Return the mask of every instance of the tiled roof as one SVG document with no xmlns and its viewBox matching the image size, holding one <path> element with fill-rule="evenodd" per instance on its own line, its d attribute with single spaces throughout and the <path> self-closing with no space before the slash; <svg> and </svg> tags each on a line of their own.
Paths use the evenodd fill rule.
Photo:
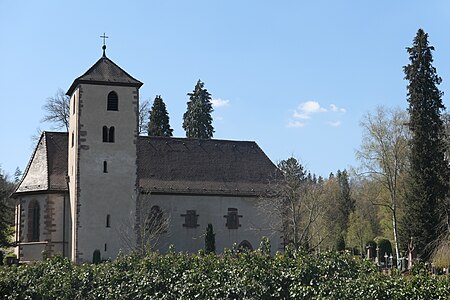
<svg viewBox="0 0 450 300">
<path fill-rule="evenodd" d="M 244 141 L 215 140 L 157 137 L 140 137 L 138 144 L 138 164 L 139 184 L 142 191 L 157 193 L 175 193 L 251 195 L 256 195 L 264 190 L 269 179 L 274 176 L 277 169 L 255 142 Z"/>
<path fill-rule="evenodd" d="M 144 84 L 138 80 L 134 78 L 108 58 L 105 56 L 103 56 L 88 70 L 82 75 L 80 77 L 76 78 L 68 90 L 66 94 L 70 96 L 72 93 L 80 83 L 85 83 L 103 85 L 107 85 L 132 86 L 139 87 Z"/>
<path fill-rule="evenodd" d="M 255 196 L 264 191 L 269 180 L 274 176 L 277 169 L 255 142 L 245 141 L 240 141 L 155 137 L 142 137 L 138 137 L 138 171 L 140 190 L 145 193 L 184 194 L 237 195 Z M 37 191 L 67 190 L 66 182 L 68 146 L 68 133 L 44 132 L 45 144 L 38 144 L 36 152 L 46 152 L 45 170 L 40 171 L 48 174 L 48 185 L 39 187 L 30 185 L 26 187 L 21 183 L 30 181 L 33 176 L 39 179 L 38 175 L 28 171 L 34 169 L 32 167 L 43 163 L 33 156 L 24 174 L 24 178 L 17 188 L 16 193 Z"/>
<path fill-rule="evenodd" d="M 25 171 L 23 177 L 17 186 L 14 193 L 35 192 L 67 190 L 67 186 L 65 177 L 67 170 L 67 155 L 68 137 L 67 133 L 53 132 L 44 132 L 41 137 L 36 147 Z"/>
</svg>

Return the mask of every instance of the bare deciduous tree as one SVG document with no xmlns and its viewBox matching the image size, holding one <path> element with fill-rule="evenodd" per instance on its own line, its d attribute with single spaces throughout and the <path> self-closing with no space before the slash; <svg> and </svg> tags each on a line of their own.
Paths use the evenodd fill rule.
<svg viewBox="0 0 450 300">
<path fill-rule="evenodd" d="M 374 114 L 368 113 L 361 122 L 360 124 L 363 129 L 363 139 L 361 147 L 357 152 L 356 155 L 364 171 L 363 175 L 367 175 L 381 184 L 388 192 L 388 197 L 380 197 L 379 201 L 374 201 L 373 204 L 385 207 L 391 211 L 392 215 L 393 234 L 396 251 L 397 260 L 398 262 L 400 257 L 398 236 L 397 217 L 398 209 L 401 193 L 403 189 L 402 179 L 406 174 L 408 163 L 408 156 L 409 148 L 408 144 L 409 136 L 407 125 L 408 120 L 406 112 L 399 109 L 388 109 L 378 106 Z"/>
<path fill-rule="evenodd" d="M 127 249 L 128 250 L 143 254 L 147 252 L 155 250 L 162 236 L 168 233 L 170 218 L 169 214 L 160 209 L 159 206 L 153 206 L 149 209 L 145 206 L 138 210 L 138 215 L 134 212 L 130 212 L 128 217 L 119 227 L 118 234 L 122 242 Z"/>
<path fill-rule="evenodd" d="M 46 113 L 41 122 L 48 122 L 53 124 L 53 129 L 63 129 L 67 132 L 69 128 L 70 106 L 70 97 L 66 95 L 62 89 L 58 89 L 54 96 L 47 98 L 46 104 L 42 107 Z"/>
<path fill-rule="evenodd" d="M 140 100 L 139 107 L 139 117 L 138 130 L 140 135 L 147 135 L 148 129 L 149 117 L 151 106 L 150 99 L 146 99 L 148 100 Z"/>
<path fill-rule="evenodd" d="M 281 161 L 278 166 L 281 172 L 269 186 L 267 193 L 260 200 L 259 205 L 262 210 L 272 215 L 270 222 L 271 229 L 282 233 L 285 245 L 290 244 L 296 249 L 302 248 L 307 249 L 316 248 L 323 240 L 321 223 L 317 221 L 322 217 L 324 210 L 322 194 L 322 182 L 318 183 L 306 177 L 303 168 L 296 158 L 291 158 Z"/>
</svg>

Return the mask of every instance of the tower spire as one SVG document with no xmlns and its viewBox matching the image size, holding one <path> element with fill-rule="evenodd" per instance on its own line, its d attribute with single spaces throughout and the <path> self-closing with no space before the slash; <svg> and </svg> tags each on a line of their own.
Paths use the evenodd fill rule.
<svg viewBox="0 0 450 300">
<path fill-rule="evenodd" d="M 102 45 L 103 53 L 103 57 L 106 57 L 106 38 L 109 38 L 104 32 L 102 36 L 100 36 L 103 40 L 103 47 Z"/>
</svg>

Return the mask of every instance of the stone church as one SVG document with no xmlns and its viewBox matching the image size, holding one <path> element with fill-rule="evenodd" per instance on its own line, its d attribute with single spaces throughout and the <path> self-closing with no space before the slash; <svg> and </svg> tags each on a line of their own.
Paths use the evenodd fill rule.
<svg viewBox="0 0 450 300">
<path fill-rule="evenodd" d="M 262 236 L 270 237 L 273 252 L 281 247 L 281 238 L 269 225 L 270 214 L 258 209 L 258 198 L 267 188 L 268 181 L 276 171 L 276 167 L 255 142 L 208 139 L 194 139 L 138 136 L 139 89 L 143 83 L 132 77 L 106 56 L 104 47 L 103 55 L 92 67 L 74 81 L 66 93 L 70 98 L 70 124 L 68 132 L 43 132 L 22 178 L 13 195 L 16 200 L 16 253 L 20 261 L 40 260 L 45 256 L 62 255 L 77 263 L 90 262 L 96 259 L 114 259 L 120 251 L 124 252 L 149 247 L 165 252 L 172 243 L 177 251 L 196 252 L 204 247 L 204 235 L 208 223 L 213 225 L 218 253 L 235 244 L 249 249 L 258 248 Z"/>
</svg>

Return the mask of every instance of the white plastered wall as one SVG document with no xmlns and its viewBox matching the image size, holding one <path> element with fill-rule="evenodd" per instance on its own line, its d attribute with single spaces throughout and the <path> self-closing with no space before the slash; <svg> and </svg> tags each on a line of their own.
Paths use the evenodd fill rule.
<svg viewBox="0 0 450 300">
<path fill-rule="evenodd" d="M 185 195 L 141 194 L 144 207 L 150 208 L 154 205 L 159 206 L 163 211 L 165 216 L 169 217 L 169 228 L 167 232 L 161 236 L 158 249 L 162 252 L 166 252 L 170 244 L 174 245 L 176 251 L 196 252 L 204 247 L 205 240 L 204 235 L 208 224 L 212 224 L 215 235 L 217 252 L 220 253 L 226 248 L 231 249 L 234 243 L 238 245 L 244 240 L 248 241 L 252 245 L 253 249 L 257 249 L 263 236 L 268 237 L 271 242 L 271 251 L 274 253 L 281 248 L 281 241 L 279 232 L 275 232 L 269 225 L 267 221 L 270 216 L 265 215 L 263 211 L 258 209 L 257 198 L 251 197 L 208 196 L 206 195 Z M 243 216 L 238 220 L 241 226 L 237 229 L 228 229 L 226 226 L 226 218 L 224 217 L 228 212 L 228 208 L 238 208 L 238 214 Z M 185 219 L 181 214 L 186 214 L 186 210 L 195 210 L 198 216 L 198 228 L 187 228 L 183 226 Z"/>
<path fill-rule="evenodd" d="M 69 173 L 74 164 L 74 173 L 71 177 L 71 195 L 73 200 L 72 204 L 73 226 L 72 233 L 73 248 L 72 260 L 79 262 L 88 262 L 92 261 L 94 250 L 100 250 L 102 259 L 114 259 L 120 250 L 125 248 L 117 230 L 117 224 L 126 223 L 130 211 L 135 211 L 136 201 L 136 150 L 138 97 L 137 88 L 117 86 L 92 85 L 84 84 L 77 91 L 82 90 L 77 98 L 80 102 L 79 111 L 74 113 L 79 119 L 74 129 L 76 140 L 73 151 L 69 151 Z M 110 91 L 114 91 L 118 94 L 119 102 L 119 111 L 106 111 L 107 96 Z M 115 127 L 115 143 L 104 143 L 102 139 L 102 126 Z M 110 214 L 111 227 L 106 227 L 106 216 Z M 107 173 L 103 172 L 103 161 L 107 161 Z M 69 148 L 71 142 L 69 138 Z"/>
</svg>

